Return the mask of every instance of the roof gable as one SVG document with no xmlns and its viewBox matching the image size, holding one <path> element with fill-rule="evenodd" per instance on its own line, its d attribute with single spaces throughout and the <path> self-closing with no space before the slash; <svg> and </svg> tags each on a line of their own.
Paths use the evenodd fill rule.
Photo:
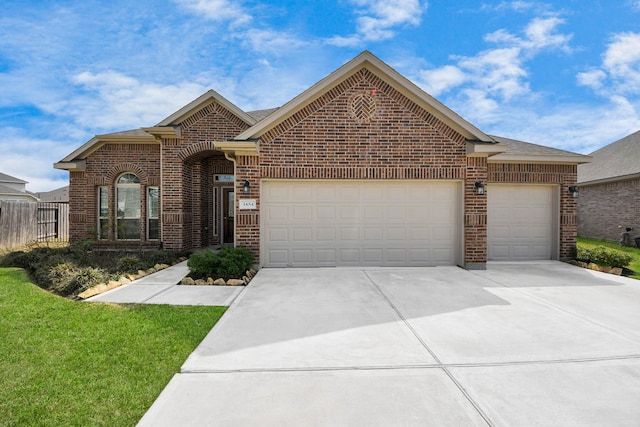
<svg viewBox="0 0 640 427">
<path fill-rule="evenodd" d="M 578 169 L 578 183 L 585 183 L 610 181 L 640 177 L 640 131 L 638 131 L 591 153 L 593 159 L 590 164 L 580 165 Z"/>
<path fill-rule="evenodd" d="M 397 91 L 469 140 L 488 142 L 494 142 L 493 139 L 431 96 L 368 51 L 365 51 L 355 58 L 317 83 L 259 122 L 235 138 L 237 140 L 249 140 L 259 138 L 339 85 L 344 81 L 363 69 L 367 70 Z"/>
<path fill-rule="evenodd" d="M 254 125 L 257 120 L 236 106 L 214 90 L 208 90 L 208 91 L 179 110 L 169 116 L 156 125 L 156 127 L 175 126 L 180 124 L 187 119 L 198 112 L 207 105 L 213 102 L 216 102 L 250 126 Z"/>
</svg>

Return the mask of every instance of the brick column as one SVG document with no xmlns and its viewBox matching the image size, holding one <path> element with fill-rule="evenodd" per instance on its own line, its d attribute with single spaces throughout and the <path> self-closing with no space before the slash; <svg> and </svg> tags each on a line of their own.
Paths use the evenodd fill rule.
<svg viewBox="0 0 640 427">
<path fill-rule="evenodd" d="M 560 239 L 559 256 L 560 260 L 572 259 L 575 255 L 574 250 L 576 245 L 577 231 L 577 201 L 567 189 L 571 186 L 575 186 L 577 181 L 577 165 L 569 165 L 565 167 L 571 170 L 563 173 L 560 189 Z"/>
<path fill-rule="evenodd" d="M 258 156 L 238 156 L 236 159 L 235 182 L 236 206 L 235 229 L 235 245 L 238 247 L 244 247 L 252 251 L 255 255 L 255 263 L 259 263 L 260 251 L 260 183 L 259 160 Z M 239 210 L 239 202 L 242 199 L 256 199 L 256 210 Z M 243 185 L 246 179 L 250 184 L 250 191 L 248 195 L 243 192 Z"/>
<path fill-rule="evenodd" d="M 486 269 L 487 255 L 487 196 L 486 192 L 491 190 L 487 185 L 487 157 L 468 157 L 464 190 L 464 267 L 467 269 Z M 475 189 L 475 182 L 478 181 L 485 185 L 485 195 L 480 195 L 476 194 Z"/>
<path fill-rule="evenodd" d="M 162 211 L 161 220 L 163 248 L 173 250 L 179 250 L 184 248 L 184 234 L 185 212 L 183 188 L 183 171 L 184 165 L 178 154 L 181 148 L 179 139 L 169 139 L 163 138 L 162 142 L 161 165 L 162 182 L 161 187 L 161 207 Z"/>
</svg>

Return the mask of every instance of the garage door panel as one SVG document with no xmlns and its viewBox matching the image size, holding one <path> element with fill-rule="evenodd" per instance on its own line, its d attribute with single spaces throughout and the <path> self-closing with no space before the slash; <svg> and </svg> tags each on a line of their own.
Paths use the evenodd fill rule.
<svg viewBox="0 0 640 427">
<path fill-rule="evenodd" d="M 381 181 L 268 181 L 262 183 L 263 191 L 262 207 L 265 213 L 262 217 L 263 236 L 268 236 L 262 241 L 266 266 L 282 267 L 287 266 L 393 265 L 451 265 L 456 263 L 460 228 L 460 183 L 453 182 Z"/>
<path fill-rule="evenodd" d="M 293 231 L 293 240 L 296 242 L 310 242 L 314 240 L 313 231 L 311 228 L 294 228 Z"/>
<path fill-rule="evenodd" d="M 322 241 L 335 241 L 336 237 L 336 229 L 332 227 L 331 228 L 325 227 L 321 227 L 317 228 L 317 240 Z"/>
<path fill-rule="evenodd" d="M 273 227 L 275 228 L 271 228 L 267 231 L 268 241 L 273 242 L 288 242 L 289 238 L 289 228 L 277 228 Z"/>
<path fill-rule="evenodd" d="M 554 215 L 559 215 L 555 212 L 554 195 L 554 187 L 541 185 L 521 185 L 491 185 L 488 192 L 488 250 L 489 260 L 533 260 L 552 259 L 554 244 Z"/>
<path fill-rule="evenodd" d="M 336 256 L 336 249 L 316 249 L 316 258 L 317 264 L 323 264 L 334 265 L 337 259 Z"/>
</svg>

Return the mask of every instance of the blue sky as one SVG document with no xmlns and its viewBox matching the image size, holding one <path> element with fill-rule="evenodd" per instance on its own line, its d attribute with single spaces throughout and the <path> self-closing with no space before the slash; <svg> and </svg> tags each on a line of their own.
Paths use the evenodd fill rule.
<svg viewBox="0 0 640 427">
<path fill-rule="evenodd" d="M 3 0 L 0 23 L 0 171 L 27 180 L 30 191 L 48 191 L 67 184 L 68 174 L 51 166 L 95 135 L 153 125 L 208 90 L 212 88 L 246 111 L 280 106 L 361 52 L 367 49 L 485 132 L 587 154 L 640 128 L 640 0 L 469 1 L 369 0 L 306 1 L 214 0 L 109 0 L 29 1 Z"/>
</svg>

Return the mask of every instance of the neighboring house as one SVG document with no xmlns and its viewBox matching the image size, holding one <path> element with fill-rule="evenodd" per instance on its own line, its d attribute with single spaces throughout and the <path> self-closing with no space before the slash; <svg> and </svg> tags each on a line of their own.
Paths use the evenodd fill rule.
<svg viewBox="0 0 640 427">
<path fill-rule="evenodd" d="M 65 186 L 48 192 L 43 192 L 37 194 L 40 200 L 40 201 L 44 202 L 69 203 L 69 186 Z"/>
<path fill-rule="evenodd" d="M 619 241 L 621 234 L 628 227 L 633 228 L 631 235 L 640 235 L 640 131 L 639 131 L 606 146 L 592 153 L 592 163 L 580 165 L 578 171 L 579 196 L 578 203 L 578 231 L 581 236 L 603 239 L 613 241 Z"/>
<path fill-rule="evenodd" d="M 368 52 L 364 52 L 278 109 L 246 113 L 212 90 L 152 127 L 96 136 L 54 166 L 70 172 L 71 241 L 96 237 L 98 246 L 162 247 L 177 250 L 229 244 L 246 247 L 255 252 L 260 267 L 373 265 L 386 266 L 458 265 L 471 269 L 484 269 L 487 260 L 528 260 L 569 258 L 576 239 L 576 202 L 567 189 L 576 183 L 577 166 L 589 157 L 547 147 L 487 135 Z"/>
<path fill-rule="evenodd" d="M 39 201 L 36 195 L 26 190 L 26 185 L 28 182 L 0 172 L 0 200 L 10 201 L 33 202 Z"/>
</svg>

